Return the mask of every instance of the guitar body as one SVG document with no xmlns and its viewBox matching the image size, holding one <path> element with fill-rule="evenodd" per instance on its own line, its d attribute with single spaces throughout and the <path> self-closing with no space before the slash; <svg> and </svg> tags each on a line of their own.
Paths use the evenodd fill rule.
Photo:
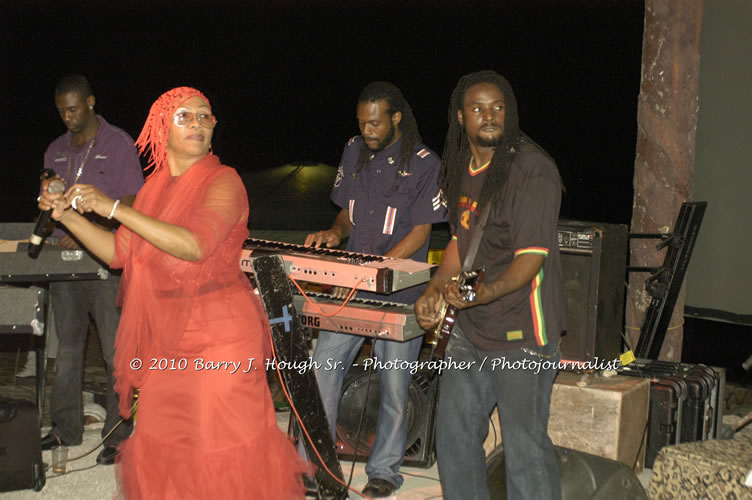
<svg viewBox="0 0 752 500">
<path fill-rule="evenodd" d="M 440 311 L 440 315 L 442 318 L 437 327 L 428 338 L 427 342 L 434 346 L 432 352 L 432 359 L 443 359 L 447 345 L 459 311 L 459 309 L 443 301 Z M 457 288 L 464 299 L 469 302 L 475 301 L 475 293 L 483 278 L 484 272 L 484 268 L 471 271 L 463 271 L 459 276 L 453 279 L 457 282 Z"/>
<path fill-rule="evenodd" d="M 442 319 L 434 335 L 436 339 L 432 353 L 432 359 L 443 359 L 445 352 L 456 318 L 458 312 L 458 308 L 445 303 L 444 305 L 445 309 L 442 315 Z"/>
</svg>

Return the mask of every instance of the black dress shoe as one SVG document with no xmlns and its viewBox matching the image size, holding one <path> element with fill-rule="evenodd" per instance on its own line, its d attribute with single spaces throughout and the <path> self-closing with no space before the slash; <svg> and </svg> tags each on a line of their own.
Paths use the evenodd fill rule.
<svg viewBox="0 0 752 500">
<path fill-rule="evenodd" d="M 101 450 L 96 459 L 96 462 L 101 465 L 112 465 L 115 463 L 115 459 L 119 452 L 116 446 L 112 445 L 105 445 L 105 447 Z"/>
<path fill-rule="evenodd" d="M 366 486 L 363 490 L 364 494 L 371 498 L 383 498 L 392 496 L 399 487 L 386 480 L 378 478 L 369 480 Z"/>
<path fill-rule="evenodd" d="M 45 436 L 41 438 L 41 450 L 49 450 L 58 446 L 65 445 L 59 437 L 50 433 Z"/>
</svg>

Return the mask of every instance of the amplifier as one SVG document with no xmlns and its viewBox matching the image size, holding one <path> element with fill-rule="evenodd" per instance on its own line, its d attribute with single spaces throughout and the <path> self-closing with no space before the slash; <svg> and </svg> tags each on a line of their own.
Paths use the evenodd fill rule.
<svg viewBox="0 0 752 500">
<path fill-rule="evenodd" d="M 628 233 L 626 225 L 621 225 L 560 219 L 558 227 L 558 240 L 561 257 L 566 310 L 566 321 L 567 331 L 561 342 L 562 358 L 571 361 L 593 361 L 595 357 L 608 362 L 621 354 L 621 345 L 624 311 L 626 268 L 628 249 Z"/>
<path fill-rule="evenodd" d="M 365 370 L 361 367 L 352 367 L 345 378 L 339 403 L 338 417 L 336 429 L 337 439 L 337 451 L 340 458 L 344 460 L 367 461 L 374 440 L 379 417 L 380 385 L 378 373 Z M 407 418 L 407 441 L 403 465 L 425 468 L 431 467 L 436 462 L 435 439 L 435 413 L 438 402 L 439 382 L 440 377 L 425 370 L 421 370 L 412 375 L 408 393 Z"/>
</svg>

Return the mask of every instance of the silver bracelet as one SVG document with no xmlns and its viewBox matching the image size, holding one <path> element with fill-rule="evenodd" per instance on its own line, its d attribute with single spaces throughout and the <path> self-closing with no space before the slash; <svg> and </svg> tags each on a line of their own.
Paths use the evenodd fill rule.
<svg viewBox="0 0 752 500">
<path fill-rule="evenodd" d="M 120 199 L 119 199 L 114 202 L 112 209 L 110 213 L 107 217 L 108 221 L 112 219 L 117 208 L 120 202 Z"/>
</svg>

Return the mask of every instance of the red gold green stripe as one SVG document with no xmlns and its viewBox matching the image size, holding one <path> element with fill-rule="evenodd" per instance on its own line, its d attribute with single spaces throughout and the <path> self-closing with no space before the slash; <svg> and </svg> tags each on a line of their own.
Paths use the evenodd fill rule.
<svg viewBox="0 0 752 500">
<path fill-rule="evenodd" d="M 546 345 L 548 342 L 545 329 L 545 324 L 542 305 L 541 302 L 541 287 L 543 280 L 543 271 L 542 267 L 538 274 L 533 279 L 531 284 L 530 303 L 532 315 L 534 334 L 538 345 L 541 346 Z"/>
<path fill-rule="evenodd" d="M 481 166 L 476 169 L 474 167 L 474 157 L 471 156 L 470 162 L 468 168 L 468 170 L 471 176 L 474 176 L 486 170 L 490 164 L 491 160 L 490 160 Z"/>
<path fill-rule="evenodd" d="M 542 255 L 547 258 L 549 251 L 547 248 L 539 247 L 528 247 L 526 248 L 522 248 L 515 251 L 514 254 L 515 257 L 519 255 L 526 254 L 531 254 Z"/>
</svg>

